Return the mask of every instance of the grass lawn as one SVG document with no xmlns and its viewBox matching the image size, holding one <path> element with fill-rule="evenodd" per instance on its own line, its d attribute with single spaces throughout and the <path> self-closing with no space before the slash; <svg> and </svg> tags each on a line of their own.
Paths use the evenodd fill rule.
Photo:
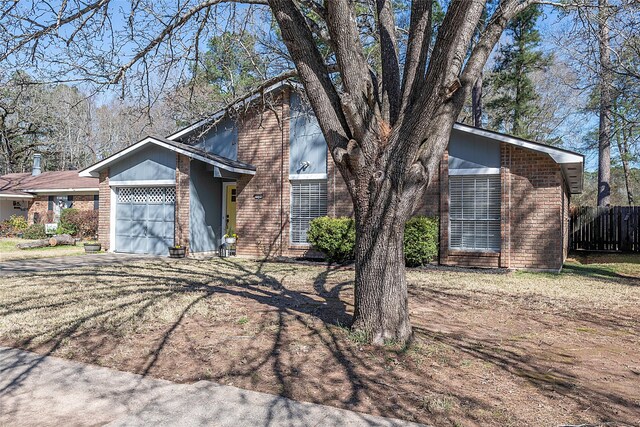
<svg viewBox="0 0 640 427">
<path fill-rule="evenodd" d="M 16 238 L 0 238 L 0 262 L 16 260 L 52 257 L 72 255 L 78 255 L 84 253 L 84 249 L 81 245 L 73 246 L 66 245 L 51 247 L 28 249 L 21 250 L 16 248 L 16 244 L 30 241 L 28 240 Z"/>
<path fill-rule="evenodd" d="M 372 347 L 346 328 L 352 313 L 353 271 L 295 264 L 265 263 L 242 259 L 166 260 L 71 270 L 62 279 L 58 272 L 0 278 L 0 344 L 181 382 L 192 382 L 204 379 L 302 400 L 435 425 L 555 425 L 611 422 L 615 425 L 640 425 L 640 256 L 609 257 L 576 257 L 568 262 L 563 274 L 501 273 L 439 268 L 409 271 L 411 316 L 416 340 L 405 349 L 391 344 L 381 348 Z"/>
</svg>

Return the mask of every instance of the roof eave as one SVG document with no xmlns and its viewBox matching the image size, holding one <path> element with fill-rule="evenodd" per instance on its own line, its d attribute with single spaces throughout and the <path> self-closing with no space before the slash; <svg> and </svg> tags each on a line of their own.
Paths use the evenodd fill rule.
<svg viewBox="0 0 640 427">
<path fill-rule="evenodd" d="M 189 157 L 231 172 L 249 175 L 255 175 L 255 169 L 242 168 L 228 165 L 187 150 L 182 149 L 173 145 L 164 142 L 156 137 L 148 136 L 142 140 L 119 152 L 79 172 L 79 176 L 84 177 L 99 177 L 99 172 L 117 160 L 137 150 L 150 143 L 154 144 Z"/>
<path fill-rule="evenodd" d="M 583 189 L 583 179 L 584 155 L 555 147 L 548 146 L 543 144 L 525 140 L 515 137 L 465 125 L 460 123 L 454 123 L 454 129 L 464 132 L 473 134 L 527 149 L 546 154 L 556 163 L 560 165 L 563 176 L 569 187 L 571 193 L 576 194 L 581 193 Z M 574 165 L 577 175 L 573 176 L 565 174 L 565 167 L 571 170 Z"/>
<path fill-rule="evenodd" d="M 34 197 L 33 195 L 27 194 L 22 195 L 2 193 L 0 191 L 0 199 L 10 199 L 8 200 L 17 199 L 33 199 Z"/>
<path fill-rule="evenodd" d="M 39 189 L 28 189 L 22 190 L 29 193 L 38 194 L 54 194 L 65 193 L 63 194 L 70 193 L 80 193 L 84 192 L 89 193 L 94 193 L 99 191 L 99 187 L 93 187 L 89 188 L 61 188 Z"/>
</svg>

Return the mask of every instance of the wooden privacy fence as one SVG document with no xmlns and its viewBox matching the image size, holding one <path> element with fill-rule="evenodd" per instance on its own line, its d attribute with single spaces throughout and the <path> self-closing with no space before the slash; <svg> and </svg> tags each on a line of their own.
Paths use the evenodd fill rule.
<svg viewBox="0 0 640 427">
<path fill-rule="evenodd" d="M 612 206 L 608 207 L 578 207 L 571 210 L 569 235 L 570 241 L 570 248 L 576 250 L 612 251 L 625 252 L 640 252 L 640 206 Z"/>
</svg>

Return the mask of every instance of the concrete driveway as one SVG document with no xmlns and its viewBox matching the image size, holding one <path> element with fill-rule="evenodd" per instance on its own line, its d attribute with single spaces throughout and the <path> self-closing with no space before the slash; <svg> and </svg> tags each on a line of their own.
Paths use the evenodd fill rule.
<svg viewBox="0 0 640 427">
<path fill-rule="evenodd" d="M 372 416 L 325 406 L 298 402 L 286 398 L 203 381 L 193 384 L 176 384 L 171 382 L 84 364 L 0 346 L 0 425 L 24 426 L 31 425 L 46 426 L 69 425 L 77 426 L 94 425 L 129 426 L 330 426 L 418 426 L 404 421 Z"/>
<path fill-rule="evenodd" d="M 29 259 L 0 262 L 0 276 L 51 271 L 56 270 L 65 270 L 73 268 L 112 264 L 121 264 L 136 261 L 158 259 L 158 256 L 148 255 L 125 254 L 109 253 L 102 253 L 98 254 L 91 254 L 50 258 Z"/>
</svg>

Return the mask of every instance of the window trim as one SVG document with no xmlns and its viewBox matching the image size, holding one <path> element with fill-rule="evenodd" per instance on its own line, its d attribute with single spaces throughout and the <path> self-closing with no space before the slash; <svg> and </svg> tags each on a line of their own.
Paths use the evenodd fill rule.
<svg viewBox="0 0 640 427">
<path fill-rule="evenodd" d="M 302 249 L 308 249 L 312 245 L 308 242 L 295 242 L 293 239 L 293 227 L 294 223 L 293 208 L 293 204 L 294 196 L 293 198 L 294 185 L 297 184 L 307 183 L 311 182 L 324 183 L 325 189 L 325 199 L 324 214 L 314 218 L 316 218 L 328 215 L 328 179 L 296 179 L 294 180 L 290 180 L 289 203 L 289 236 L 288 240 L 290 248 L 295 249 L 297 248 Z"/>
<path fill-rule="evenodd" d="M 447 186 L 447 192 L 448 210 L 447 214 L 448 220 L 448 237 L 447 248 L 449 255 L 465 255 L 467 256 L 475 254 L 479 255 L 484 254 L 498 256 L 502 251 L 502 178 L 500 173 L 484 174 L 465 174 L 459 173 L 454 175 L 449 174 Z M 498 180 L 500 191 L 500 200 L 499 207 L 500 217 L 496 220 L 487 219 L 483 220 L 475 220 L 476 221 L 492 222 L 497 221 L 499 228 L 499 238 L 500 248 L 496 249 L 490 248 L 465 248 L 453 247 L 451 246 L 452 238 L 452 226 L 451 203 L 451 177 L 453 176 L 457 178 L 472 177 L 477 178 L 488 178 L 488 175 L 495 176 Z M 473 220 L 466 220 L 469 221 L 475 221 Z"/>
</svg>

